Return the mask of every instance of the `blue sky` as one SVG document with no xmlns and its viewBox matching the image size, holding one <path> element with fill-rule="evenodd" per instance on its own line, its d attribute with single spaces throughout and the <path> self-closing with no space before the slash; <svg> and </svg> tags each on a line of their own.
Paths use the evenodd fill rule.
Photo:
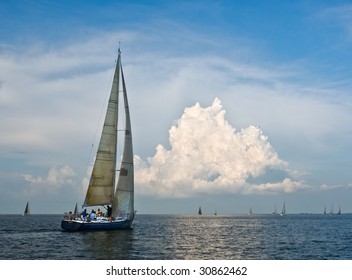
<svg viewBox="0 0 352 280">
<path fill-rule="evenodd" d="M 110 86 L 119 41 L 122 49 L 122 59 L 130 102 L 136 164 L 136 208 L 139 213 L 195 213 L 201 204 L 204 213 L 246 213 L 251 206 L 255 213 L 271 213 L 275 204 L 279 210 L 285 200 L 287 213 L 322 212 L 324 207 L 337 209 L 340 204 L 343 212 L 351 212 L 352 189 L 352 117 L 351 88 L 352 5 L 347 1 L 220 1 L 31 1 L 0 1 L 0 130 L 0 213 L 22 213 L 28 200 L 33 213 L 62 213 L 82 202 L 101 127 L 101 120 Z"/>
</svg>

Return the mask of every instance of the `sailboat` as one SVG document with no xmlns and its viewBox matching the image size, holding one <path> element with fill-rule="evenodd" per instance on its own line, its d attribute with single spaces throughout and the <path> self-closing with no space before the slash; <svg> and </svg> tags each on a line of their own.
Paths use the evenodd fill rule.
<svg viewBox="0 0 352 280">
<path fill-rule="evenodd" d="M 26 216 L 30 215 L 29 202 L 27 202 L 24 212 L 24 214 L 22 215 Z"/>
<path fill-rule="evenodd" d="M 202 215 L 202 211 L 200 206 L 199 208 L 198 213 L 198 215 Z"/>
<path fill-rule="evenodd" d="M 337 213 L 339 216 L 341 213 L 341 207 L 339 205 L 339 209 Z"/>
<path fill-rule="evenodd" d="M 286 215 L 286 211 L 285 202 L 284 202 L 281 214 L 280 215 L 282 216 Z"/>
<path fill-rule="evenodd" d="M 326 215 L 326 207 L 325 205 L 323 214 Z"/>
<path fill-rule="evenodd" d="M 333 215 L 334 213 L 334 211 L 333 206 L 332 204 L 330 211 L 330 213 L 328 214 Z"/>
<path fill-rule="evenodd" d="M 79 210 L 78 212 L 78 207 L 77 203 L 76 203 L 73 214 L 74 216 L 74 218 L 78 218 L 80 215 Z"/>
<path fill-rule="evenodd" d="M 134 175 L 133 152 L 130 116 L 126 87 L 121 62 L 121 52 L 119 47 L 112 86 L 100 140 L 92 172 L 85 199 L 82 207 L 86 207 L 97 206 L 108 209 L 108 215 L 104 217 L 98 217 L 95 219 L 83 219 L 79 217 L 74 219 L 64 218 L 61 223 L 62 229 L 69 231 L 110 230 L 126 229 L 130 228 L 133 222 L 135 214 L 134 207 Z M 119 93 L 122 91 L 125 116 L 124 140 L 123 152 L 120 169 L 117 170 L 117 142 L 119 107 Z M 118 177 L 116 186 L 115 188 L 116 172 L 118 172 Z"/>
<path fill-rule="evenodd" d="M 253 212 L 251 207 L 250 206 L 249 213 L 247 214 L 252 215 L 253 215 Z"/>
<path fill-rule="evenodd" d="M 274 209 L 274 210 L 272 214 L 275 215 L 277 215 L 276 203 Z"/>
</svg>

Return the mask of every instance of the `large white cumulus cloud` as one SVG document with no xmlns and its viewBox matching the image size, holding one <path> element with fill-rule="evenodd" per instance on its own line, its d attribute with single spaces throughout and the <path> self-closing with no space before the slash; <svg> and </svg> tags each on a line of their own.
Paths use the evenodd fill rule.
<svg viewBox="0 0 352 280">
<path fill-rule="evenodd" d="M 303 185 L 286 177 L 282 182 L 263 182 L 259 184 L 249 184 L 247 179 L 260 177 L 269 169 L 277 169 L 286 172 L 287 163 L 279 158 L 277 154 L 259 127 L 250 126 L 237 132 L 225 119 L 225 112 L 222 108 L 221 102 L 217 97 L 211 106 L 203 108 L 198 103 L 191 107 L 185 109 L 183 115 L 175 123 L 169 131 L 170 150 L 161 145 L 157 146 L 155 155 L 145 161 L 136 156 L 136 183 L 142 193 L 163 196 L 186 197 L 195 193 L 210 192 L 236 192 L 247 193 L 269 191 L 291 191 Z"/>
</svg>

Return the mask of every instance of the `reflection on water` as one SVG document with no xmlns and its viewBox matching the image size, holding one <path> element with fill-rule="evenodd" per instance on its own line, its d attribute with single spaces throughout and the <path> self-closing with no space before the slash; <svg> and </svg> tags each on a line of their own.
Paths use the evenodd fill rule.
<svg viewBox="0 0 352 280">
<path fill-rule="evenodd" d="M 0 234 L 0 259 L 152 259 L 274 259 L 352 259 L 352 244 L 349 239 L 352 231 L 352 214 L 331 216 L 327 215 L 288 215 L 284 217 L 272 215 L 235 216 L 209 215 L 137 215 L 132 229 L 106 232 L 65 232 L 60 229 L 61 216 L 55 215 L 33 215 L 29 217 L 1 215 Z"/>
<path fill-rule="evenodd" d="M 231 217 L 193 216 L 184 216 L 177 219 L 172 219 L 172 225 L 168 226 L 167 234 L 169 236 L 167 245 L 164 249 L 166 258 L 185 259 L 238 259 L 254 257 L 258 257 L 258 253 L 256 245 L 258 238 L 252 235 L 251 232 L 260 232 L 262 226 L 260 221 L 252 219 Z"/>
<path fill-rule="evenodd" d="M 137 220 L 134 226 L 133 233 L 141 238 L 131 238 L 133 244 L 130 248 L 132 252 L 128 255 L 128 259 L 235 259 L 266 258 L 258 249 L 262 233 L 262 224 L 261 220 L 246 218 L 248 217 L 220 216 L 177 216 L 169 215 L 152 216 L 147 215 L 138 217 L 145 220 Z M 148 221 L 148 226 L 145 225 L 144 221 Z"/>
<path fill-rule="evenodd" d="M 82 245 L 83 245 L 81 249 L 84 254 L 81 258 L 90 259 L 130 259 L 130 254 L 132 250 L 133 240 L 134 237 L 133 232 L 133 228 L 129 230 L 109 231 L 87 232 L 78 233 L 82 239 Z"/>
</svg>

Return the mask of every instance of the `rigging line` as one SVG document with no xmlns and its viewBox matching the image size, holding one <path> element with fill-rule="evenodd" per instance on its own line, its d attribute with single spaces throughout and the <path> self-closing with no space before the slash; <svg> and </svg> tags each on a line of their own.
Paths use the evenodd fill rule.
<svg viewBox="0 0 352 280">
<path fill-rule="evenodd" d="M 103 115 L 106 111 L 106 104 L 109 102 L 115 102 L 112 100 L 110 100 L 111 86 L 113 82 L 117 60 L 115 60 L 112 68 L 113 70 L 112 72 L 111 70 L 111 75 L 108 83 L 107 84 L 106 94 L 104 100 L 103 104 L 102 104 L 100 113 L 94 136 L 93 138 L 92 147 L 94 146 L 100 125 Z"/>
<path fill-rule="evenodd" d="M 108 82 L 107 87 L 106 94 L 104 100 L 104 101 L 101 108 L 99 117 L 98 122 L 96 128 L 91 146 L 93 149 L 94 143 L 95 143 L 98 132 L 98 130 L 100 126 L 101 120 L 104 112 L 106 112 L 106 104 L 108 99 L 110 98 L 111 86 L 113 79 L 114 79 L 115 71 L 113 70 L 109 81 L 111 83 L 109 84 Z M 115 69 L 116 65 L 116 63 L 114 63 L 114 67 L 113 69 Z"/>
</svg>

